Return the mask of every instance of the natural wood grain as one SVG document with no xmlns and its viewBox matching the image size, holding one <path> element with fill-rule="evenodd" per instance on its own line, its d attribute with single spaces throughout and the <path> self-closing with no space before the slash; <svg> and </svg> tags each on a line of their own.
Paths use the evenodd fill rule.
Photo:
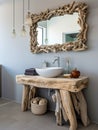
<svg viewBox="0 0 98 130">
<path fill-rule="evenodd" d="M 17 75 L 16 78 L 16 82 L 24 85 L 23 91 L 22 104 L 22 111 L 26 111 L 28 108 L 28 104 L 32 98 L 33 97 L 35 96 L 36 90 L 35 88 L 50 88 L 55 89 L 55 94 L 53 95 L 53 99 L 56 103 L 56 108 L 55 113 L 56 117 L 56 121 L 58 125 L 62 125 L 62 113 L 65 120 L 65 121 L 69 120 L 70 124 L 70 130 L 76 130 L 77 128 L 77 122 L 75 112 L 76 109 L 77 113 L 81 116 L 82 123 L 83 121 L 84 126 L 86 126 L 90 123 L 87 114 L 87 106 L 86 101 L 83 94 L 81 90 L 87 87 L 88 79 L 88 77 L 81 76 L 78 78 L 60 78 L 62 77 L 54 78 L 46 78 L 39 76 L 31 76 L 21 75 Z M 73 106 L 74 104 L 74 108 Z M 74 109 L 75 107 L 75 110 Z"/>
<path fill-rule="evenodd" d="M 30 42 L 31 42 L 30 46 L 31 52 L 35 53 L 39 53 L 43 52 L 47 53 L 51 52 L 66 51 L 71 51 L 69 50 L 77 51 L 81 51 L 87 49 L 86 40 L 87 42 L 87 34 L 88 26 L 86 22 L 87 12 L 88 7 L 86 3 L 78 2 L 73 1 L 73 2 L 67 5 L 65 5 L 56 9 L 52 9 L 50 10 L 48 9 L 44 12 L 42 12 L 38 14 L 33 14 L 31 15 L 32 21 L 32 26 L 30 28 L 30 38 L 31 36 Z M 38 22 L 43 21 L 49 20 L 53 17 L 60 16 L 62 16 L 66 14 L 72 14 L 74 13 L 78 13 L 78 22 L 77 22 L 80 26 L 79 34 L 77 36 L 77 40 L 73 42 L 71 41 L 72 42 L 62 43 L 64 44 L 58 43 L 51 43 L 53 44 L 49 43 L 52 45 L 40 45 L 40 46 L 38 45 L 37 36 L 37 32 Z"/>
<path fill-rule="evenodd" d="M 16 78 L 16 82 L 20 84 L 24 84 L 32 86 L 32 85 L 40 88 L 48 88 L 57 89 L 61 89 L 73 92 L 78 92 L 84 88 L 88 87 L 87 86 L 88 81 L 88 77 L 84 77 L 84 76 L 77 78 L 73 79 L 75 78 L 58 78 L 60 77 L 56 78 L 46 78 L 39 76 L 31 76 L 21 75 L 17 75 Z"/>
<path fill-rule="evenodd" d="M 80 92 L 76 93 L 71 93 L 73 102 L 75 109 L 80 116 L 82 121 L 85 127 L 86 126 L 90 123 L 90 121 L 87 114 L 87 104 L 83 94 L 81 90 Z"/>
<path fill-rule="evenodd" d="M 22 102 L 22 106 L 21 104 L 22 110 L 23 111 L 29 110 L 28 109 L 29 97 L 30 86 L 28 85 L 24 85 L 23 89 Z"/>
<path fill-rule="evenodd" d="M 34 99 L 36 92 L 36 87 L 32 86 L 30 86 L 29 99 L 29 103 L 28 107 L 30 108 L 31 106 L 31 101 L 33 97 Z"/>
<path fill-rule="evenodd" d="M 74 110 L 73 105 L 70 94 L 70 92 L 64 90 L 60 90 L 61 97 L 62 101 L 62 104 L 64 108 L 70 123 L 70 130 L 76 130 L 77 126 L 77 122 L 76 117 Z"/>
</svg>

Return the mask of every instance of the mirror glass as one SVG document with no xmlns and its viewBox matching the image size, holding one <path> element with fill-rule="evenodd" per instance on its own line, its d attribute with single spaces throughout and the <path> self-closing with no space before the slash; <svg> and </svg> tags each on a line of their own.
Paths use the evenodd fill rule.
<svg viewBox="0 0 98 130">
<path fill-rule="evenodd" d="M 39 45 L 50 45 L 59 44 L 57 43 L 61 44 L 66 43 L 71 41 L 75 41 L 78 33 L 79 33 L 80 28 L 81 29 L 79 24 L 77 23 L 78 19 L 78 13 L 75 13 L 71 14 L 67 14 L 63 16 L 59 16 L 51 18 L 50 20 L 42 21 L 38 22 L 37 32 L 38 30 L 37 40 Z"/>
</svg>

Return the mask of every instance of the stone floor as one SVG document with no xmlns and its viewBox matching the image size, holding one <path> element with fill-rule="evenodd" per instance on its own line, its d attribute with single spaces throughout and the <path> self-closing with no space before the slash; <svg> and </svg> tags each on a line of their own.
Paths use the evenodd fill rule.
<svg viewBox="0 0 98 130">
<path fill-rule="evenodd" d="M 17 103 L 6 100 L 4 100 L 0 99 L 0 130 L 69 130 L 69 124 L 67 124 L 67 123 L 62 126 L 57 126 L 55 120 L 54 112 L 48 112 L 44 115 L 38 116 L 32 114 L 31 111 L 23 112 L 22 113 L 20 104 L 17 104 Z M 82 126 L 82 125 L 80 122 L 78 125 L 78 129 L 76 130 L 98 130 L 98 125 L 94 124 L 91 124 L 87 127 Z"/>
<path fill-rule="evenodd" d="M 10 102 L 11 102 L 11 100 L 5 99 L 0 98 L 0 106 L 5 105 Z"/>
</svg>

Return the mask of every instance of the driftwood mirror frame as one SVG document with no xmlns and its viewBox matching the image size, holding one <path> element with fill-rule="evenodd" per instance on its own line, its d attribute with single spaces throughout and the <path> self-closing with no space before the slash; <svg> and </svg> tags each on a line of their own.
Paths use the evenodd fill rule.
<svg viewBox="0 0 98 130">
<path fill-rule="evenodd" d="M 80 2 L 76 2 L 74 0 L 71 4 L 65 5 L 56 9 L 53 9 L 49 10 L 49 9 L 44 12 L 42 12 L 39 14 L 33 14 L 31 15 L 32 21 L 32 26 L 30 28 L 30 44 L 31 42 L 30 46 L 31 52 L 36 53 L 40 53 L 44 52 L 47 53 L 51 52 L 66 51 L 72 51 L 70 50 L 77 51 L 81 51 L 87 49 L 86 40 L 87 42 L 87 34 L 88 26 L 86 22 L 87 12 L 87 10 L 88 6 L 84 3 Z M 38 46 L 37 37 L 37 30 L 38 22 L 51 19 L 53 17 L 66 15 L 64 14 L 71 14 L 75 13 L 76 11 L 78 14 L 78 19 L 77 23 L 79 24 L 81 29 L 79 30 L 79 34 L 77 36 L 77 40 L 73 42 L 71 42 L 60 44 L 48 45 L 44 45 Z"/>
</svg>

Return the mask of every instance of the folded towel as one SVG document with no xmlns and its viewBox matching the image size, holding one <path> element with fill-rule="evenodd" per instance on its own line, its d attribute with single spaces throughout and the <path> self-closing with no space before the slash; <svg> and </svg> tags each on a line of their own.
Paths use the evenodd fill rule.
<svg viewBox="0 0 98 130">
<path fill-rule="evenodd" d="M 31 69 L 26 69 L 24 74 L 27 75 L 38 75 L 35 69 L 36 68 L 29 68 Z"/>
</svg>

